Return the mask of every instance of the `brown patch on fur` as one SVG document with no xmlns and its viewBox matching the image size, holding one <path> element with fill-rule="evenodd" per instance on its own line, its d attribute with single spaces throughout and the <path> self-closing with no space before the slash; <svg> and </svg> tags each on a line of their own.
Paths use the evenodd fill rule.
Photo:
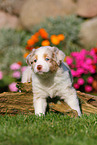
<svg viewBox="0 0 97 145">
<path fill-rule="evenodd" d="M 50 71 L 53 72 L 57 71 L 58 67 L 58 66 L 57 62 L 52 59 L 51 58 L 50 64 L 51 62 Z"/>
<path fill-rule="evenodd" d="M 38 60 L 38 56 L 36 54 L 33 59 L 34 61 L 34 59 Z"/>
<path fill-rule="evenodd" d="M 45 53 L 43 56 L 45 60 L 48 56 L 49 55 Z"/>
<path fill-rule="evenodd" d="M 52 58 L 55 58 L 55 52 L 52 53 Z"/>
<path fill-rule="evenodd" d="M 35 64 L 34 60 L 38 60 L 38 56 L 36 55 L 33 56 L 32 65 L 31 66 L 32 70 L 34 70 L 34 66 Z"/>
</svg>

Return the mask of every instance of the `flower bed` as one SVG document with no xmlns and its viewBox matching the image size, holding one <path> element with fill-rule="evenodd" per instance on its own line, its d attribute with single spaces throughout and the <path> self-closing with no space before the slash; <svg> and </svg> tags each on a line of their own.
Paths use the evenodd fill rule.
<svg viewBox="0 0 97 145">
<path fill-rule="evenodd" d="M 86 92 L 92 92 L 96 87 L 97 89 L 97 82 L 96 84 L 95 82 L 96 86 L 95 88 L 93 84 L 94 80 L 94 76 L 96 76 L 97 74 L 97 48 L 93 48 L 89 51 L 83 49 L 79 52 L 71 52 L 69 56 L 65 56 L 67 57 L 64 59 L 70 67 L 71 68 L 71 72 L 74 78 L 74 84 L 73 84 L 76 89 Z M 33 48 L 37 48 L 36 49 L 41 46 L 46 46 L 50 45 L 51 46 L 55 46 L 59 48 L 60 49 L 64 50 L 65 42 L 65 38 L 64 34 L 57 34 L 59 35 L 52 34 L 50 37 L 49 35 L 46 31 L 45 29 L 41 28 L 39 31 L 32 35 L 30 39 L 27 42 L 26 48 L 26 52 L 23 57 L 26 58 L 29 53 L 30 53 Z M 18 89 L 16 87 L 16 82 L 21 80 L 21 75 L 24 70 L 25 70 L 26 66 L 22 65 L 22 62 L 16 62 L 12 64 L 11 63 L 9 70 L 9 76 L 5 74 L 1 71 L 0 72 L 0 88 L 4 83 L 6 79 L 7 81 L 6 86 L 8 86 L 8 90 L 13 91 L 18 91 Z M 1 91 L 2 93 L 2 90 Z"/>
<path fill-rule="evenodd" d="M 7 91 L 17 92 L 18 90 L 18 88 L 16 86 L 17 82 L 21 81 L 21 76 L 23 71 L 25 70 L 26 66 L 22 66 L 22 63 L 20 62 L 16 62 L 18 63 L 14 63 L 10 65 L 9 71 L 9 75 L 7 75 L 3 74 L 3 71 L 0 71 L 0 89 L 1 87 L 0 92 Z"/>
<path fill-rule="evenodd" d="M 70 66 L 72 75 L 73 75 L 74 79 L 74 86 L 75 88 L 80 90 L 82 91 L 89 92 L 93 91 L 93 86 L 92 86 L 94 79 L 94 75 L 96 75 L 97 71 L 97 48 L 93 48 L 89 51 L 88 51 L 84 49 L 83 49 L 79 52 L 73 52 L 69 55 L 71 56 L 67 56 L 66 59 L 67 64 Z"/>
<path fill-rule="evenodd" d="M 26 50 L 27 50 L 31 51 L 33 48 L 37 48 L 36 49 L 41 46 L 50 46 L 48 45 L 52 46 L 56 46 L 62 48 L 64 47 L 65 39 L 65 38 L 64 34 L 53 35 L 49 36 L 49 35 L 46 31 L 45 29 L 41 28 L 42 29 L 38 29 L 40 30 L 33 35 L 31 37 L 27 42 Z"/>
</svg>

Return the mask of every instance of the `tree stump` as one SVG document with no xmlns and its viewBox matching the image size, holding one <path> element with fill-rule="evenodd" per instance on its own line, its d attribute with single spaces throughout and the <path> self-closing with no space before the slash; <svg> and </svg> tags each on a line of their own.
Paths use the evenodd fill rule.
<svg viewBox="0 0 97 145">
<path fill-rule="evenodd" d="M 27 83 L 21 84 L 23 83 L 18 83 L 17 86 L 18 87 L 20 92 L 5 92 L 0 94 L 0 114 L 4 115 L 5 114 L 12 114 L 14 115 L 19 113 L 24 114 L 34 114 L 33 101 L 33 96 L 31 83 Z M 82 113 L 87 115 L 91 113 L 95 114 L 96 112 L 97 114 L 97 96 L 92 95 L 80 92 L 81 91 L 77 91 L 77 94 L 80 101 Z M 77 112 L 69 107 L 66 103 L 61 100 L 54 101 L 57 99 L 52 99 L 52 103 L 51 101 L 48 101 L 49 107 L 49 111 L 59 112 L 65 114 L 66 114 L 72 117 L 77 116 Z"/>
</svg>

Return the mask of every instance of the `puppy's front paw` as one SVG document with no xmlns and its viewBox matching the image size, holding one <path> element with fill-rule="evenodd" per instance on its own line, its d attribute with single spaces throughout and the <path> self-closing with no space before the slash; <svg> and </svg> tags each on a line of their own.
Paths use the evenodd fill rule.
<svg viewBox="0 0 97 145">
<path fill-rule="evenodd" d="M 34 102 L 35 115 L 41 116 L 45 115 L 47 104 L 46 99 L 44 99 L 40 97 L 36 97 L 35 96 L 34 100 L 33 104 Z"/>
<path fill-rule="evenodd" d="M 35 113 L 36 116 L 45 116 L 45 113 Z"/>
</svg>

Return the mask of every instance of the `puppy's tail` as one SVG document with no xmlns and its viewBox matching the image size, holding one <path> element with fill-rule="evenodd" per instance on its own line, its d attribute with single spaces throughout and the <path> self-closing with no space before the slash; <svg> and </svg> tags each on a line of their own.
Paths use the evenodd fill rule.
<svg viewBox="0 0 97 145">
<path fill-rule="evenodd" d="M 24 83 L 31 82 L 32 80 L 32 73 L 31 66 L 27 66 L 26 70 L 22 73 L 22 77 L 21 82 Z"/>
</svg>

